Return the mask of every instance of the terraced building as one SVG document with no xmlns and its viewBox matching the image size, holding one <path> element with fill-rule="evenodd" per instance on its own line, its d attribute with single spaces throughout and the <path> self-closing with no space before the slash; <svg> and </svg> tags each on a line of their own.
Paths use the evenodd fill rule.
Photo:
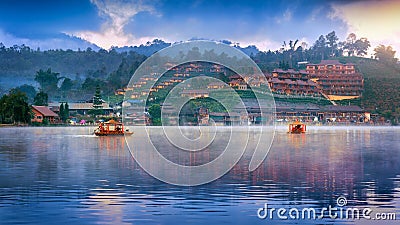
<svg viewBox="0 0 400 225">
<path fill-rule="evenodd" d="M 350 63 L 344 64 L 341 63 L 337 60 L 323 60 L 318 64 L 307 64 L 306 69 L 309 75 L 310 79 L 318 83 L 322 90 L 325 95 L 327 95 L 330 100 L 335 100 L 352 99 L 360 97 L 362 94 L 364 86 L 364 80 L 362 74 L 356 71 L 355 65 Z"/>
</svg>

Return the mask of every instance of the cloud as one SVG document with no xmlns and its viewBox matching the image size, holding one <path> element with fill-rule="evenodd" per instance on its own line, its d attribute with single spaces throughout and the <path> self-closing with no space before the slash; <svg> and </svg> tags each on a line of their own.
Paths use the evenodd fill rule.
<svg viewBox="0 0 400 225">
<path fill-rule="evenodd" d="M 287 22 L 291 21 L 292 17 L 292 11 L 290 9 L 286 9 L 282 15 L 278 17 L 275 18 L 276 23 L 279 24 L 286 22 Z"/>
<path fill-rule="evenodd" d="M 140 0 L 131 1 L 117 0 L 91 0 L 91 3 L 97 7 L 100 16 L 106 20 L 102 25 L 99 31 L 93 31 L 87 30 L 70 33 L 73 35 L 82 38 L 103 48 L 108 49 L 113 46 L 122 46 L 137 45 L 154 39 L 156 37 L 136 37 L 132 34 L 126 33 L 124 30 L 125 27 L 135 15 L 141 12 L 146 12 L 155 13 L 154 7 Z"/>
<path fill-rule="evenodd" d="M 307 22 L 315 22 L 321 15 L 322 10 L 323 12 L 323 7 L 317 7 L 315 8 L 311 11 L 309 19 L 308 18 Z"/>
<path fill-rule="evenodd" d="M 332 4 L 333 11 L 330 17 L 333 19 L 339 19 L 345 22 L 348 28 L 348 33 L 355 33 L 359 37 L 366 37 L 372 44 L 371 51 L 378 44 L 392 45 L 397 51 L 397 57 L 400 57 L 400 28 L 399 24 L 400 18 L 400 2 L 395 0 L 388 0 L 384 1 L 361 1 L 345 4 Z"/>
</svg>

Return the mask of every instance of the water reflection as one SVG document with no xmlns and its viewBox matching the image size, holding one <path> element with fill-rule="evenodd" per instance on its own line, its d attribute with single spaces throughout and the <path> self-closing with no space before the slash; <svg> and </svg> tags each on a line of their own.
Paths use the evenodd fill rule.
<svg viewBox="0 0 400 225">
<path fill-rule="evenodd" d="M 127 148 L 123 137 L 96 137 L 90 134 L 90 128 L 0 128 L 0 220 L 6 223 L 67 224 L 75 223 L 82 224 L 133 224 L 175 224 L 176 222 L 196 224 L 211 223 L 257 224 L 274 223 L 298 223 L 299 221 L 263 221 L 256 217 L 256 210 L 266 202 L 272 206 L 324 207 L 328 204 L 335 205 L 335 199 L 341 195 L 346 196 L 352 206 L 372 207 L 375 212 L 400 212 L 400 128 L 317 127 L 309 129 L 309 133 L 297 135 L 286 133 L 286 128 L 278 129 L 272 148 L 265 162 L 255 171 L 249 173 L 248 168 L 251 152 L 246 153 L 237 165 L 227 174 L 217 181 L 197 187 L 179 187 L 165 184 L 151 177 L 136 164 Z M 214 151 L 210 149 L 202 153 L 185 155 L 171 154 L 177 162 L 197 164 L 213 158 Z M 367 224 L 368 220 L 339 222 Z M 319 221 L 301 221 L 307 223 L 313 223 Z M 323 223 L 332 223 L 327 218 Z"/>
</svg>

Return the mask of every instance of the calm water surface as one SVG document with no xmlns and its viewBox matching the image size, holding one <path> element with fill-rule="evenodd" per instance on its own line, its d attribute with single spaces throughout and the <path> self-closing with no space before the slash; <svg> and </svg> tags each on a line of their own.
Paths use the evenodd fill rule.
<svg viewBox="0 0 400 225">
<path fill-rule="evenodd" d="M 395 212 L 400 220 L 400 127 L 309 127 L 309 133 L 300 135 L 288 135 L 285 128 L 279 128 L 267 159 L 256 171 L 249 173 L 248 168 L 248 157 L 244 157 L 230 172 L 218 180 L 208 184 L 195 187 L 180 187 L 166 184 L 153 178 L 143 171 L 133 159 L 125 143 L 124 137 L 96 137 L 90 134 L 93 128 L 83 127 L 74 128 L 0 128 L 0 224 L 206 224 L 280 224 L 284 223 L 309 224 L 341 223 L 346 224 L 377 224 L 372 220 L 334 220 L 327 218 L 320 220 L 279 220 L 278 218 L 262 220 L 257 217 L 257 209 L 268 203 L 269 207 L 283 208 L 296 207 L 300 209 L 311 206 L 318 210 L 329 205 L 335 206 L 338 196 L 346 196 L 349 207 L 372 208 L 373 214 L 379 212 L 388 213 Z M 385 224 L 398 224 L 398 221 L 381 221 Z"/>
</svg>

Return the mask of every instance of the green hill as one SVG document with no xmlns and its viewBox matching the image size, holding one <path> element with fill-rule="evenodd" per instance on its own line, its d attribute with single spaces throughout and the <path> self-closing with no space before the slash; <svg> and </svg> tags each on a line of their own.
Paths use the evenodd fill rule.
<svg viewBox="0 0 400 225">
<path fill-rule="evenodd" d="M 398 109 L 400 109 L 400 65 L 396 64 L 387 64 L 374 59 L 355 57 L 342 57 L 338 59 L 343 63 L 352 63 L 356 64 L 356 68 L 364 75 L 364 91 L 363 96 L 359 99 L 350 101 L 353 104 L 359 105 L 365 109 L 374 112 L 381 113 L 387 110 L 394 112 Z M 339 104 L 348 104 L 349 101 L 340 101 Z"/>
</svg>

